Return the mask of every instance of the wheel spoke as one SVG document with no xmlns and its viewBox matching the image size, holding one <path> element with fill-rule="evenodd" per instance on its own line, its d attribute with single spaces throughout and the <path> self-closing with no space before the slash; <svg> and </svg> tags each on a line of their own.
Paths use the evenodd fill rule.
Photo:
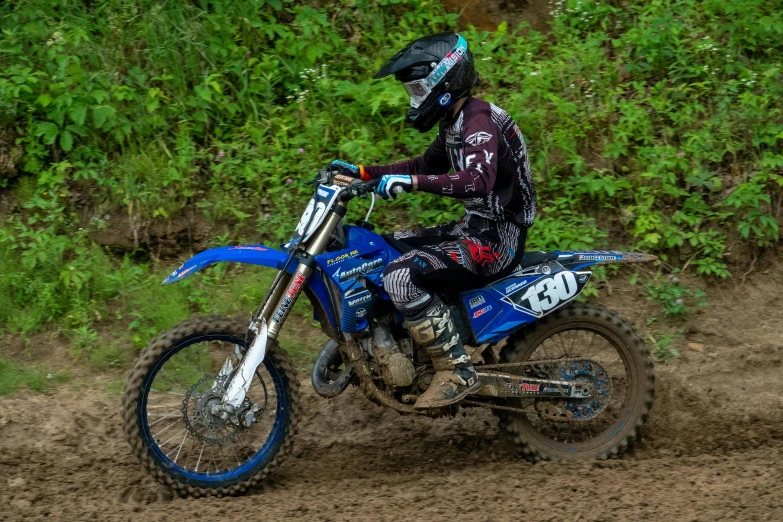
<svg viewBox="0 0 783 522">
<path fill-rule="evenodd" d="M 577 333 L 574 333 L 572 337 L 572 341 L 570 347 L 569 346 L 568 356 L 569 358 L 572 357 L 573 352 L 573 348 L 578 335 Z M 573 331 L 576 332 L 578 331 Z"/>
<path fill-rule="evenodd" d="M 181 412 L 179 411 L 175 411 L 168 414 L 149 424 L 150 427 L 165 419 L 177 414 L 181 414 Z M 147 413 L 148 416 L 153 415 L 163 415 L 161 414 L 153 414 Z"/>
<path fill-rule="evenodd" d="M 186 432 L 180 444 L 177 448 L 177 453 L 175 457 L 173 462 L 176 464 L 180 454 L 182 448 L 185 442 L 189 435 L 189 433 L 186 429 Z M 171 452 L 165 455 L 168 457 Z"/>
<path fill-rule="evenodd" d="M 564 343 L 563 344 L 562 334 L 560 331 L 557 335 L 558 340 L 561 347 L 563 356 L 566 357 L 568 356 Z"/>
<path fill-rule="evenodd" d="M 158 436 L 166 431 L 170 428 L 175 425 L 179 422 L 183 421 L 183 419 L 179 418 L 165 428 L 158 432 L 153 435 L 153 438 L 157 438 Z"/>
<path fill-rule="evenodd" d="M 206 443 L 204 443 L 203 442 L 201 451 L 195 467 L 194 472 L 198 472 L 198 470 L 204 450 Z"/>
<path fill-rule="evenodd" d="M 177 437 L 182 433 L 185 432 L 187 432 L 187 428 L 186 428 L 172 436 L 168 439 L 162 443 L 158 444 L 158 447 L 162 449 L 168 442 Z"/>
<path fill-rule="evenodd" d="M 595 339 L 595 338 L 598 334 L 595 332 L 593 332 L 593 336 L 591 338 L 590 342 L 585 350 L 585 358 L 590 358 L 594 352 L 590 350 L 590 349 Z"/>
<path fill-rule="evenodd" d="M 240 466 L 241 466 L 242 462 L 240 460 L 239 456 L 236 451 L 235 447 L 232 444 L 232 450 L 234 454 L 237 461 L 237 465 Z"/>
</svg>

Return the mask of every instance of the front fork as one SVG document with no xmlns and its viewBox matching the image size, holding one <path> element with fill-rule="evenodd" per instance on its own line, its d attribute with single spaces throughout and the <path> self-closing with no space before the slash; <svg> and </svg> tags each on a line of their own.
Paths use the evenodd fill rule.
<svg viewBox="0 0 783 522">
<path fill-rule="evenodd" d="M 279 279 L 275 287 L 270 290 L 270 296 L 260 311 L 251 322 L 249 330 L 255 333 L 254 340 L 243 358 L 239 367 L 230 382 L 222 398 L 222 409 L 232 415 L 242 404 L 251 383 L 253 374 L 264 360 L 268 339 L 277 340 L 281 328 L 315 268 L 315 257 L 326 250 L 329 238 L 346 211 L 344 204 L 339 203 L 329 215 L 322 226 L 308 241 L 299 264 L 291 276 Z"/>
</svg>

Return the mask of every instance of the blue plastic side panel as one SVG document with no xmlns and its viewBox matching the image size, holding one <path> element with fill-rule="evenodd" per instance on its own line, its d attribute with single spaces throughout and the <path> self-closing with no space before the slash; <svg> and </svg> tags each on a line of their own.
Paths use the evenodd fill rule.
<svg viewBox="0 0 783 522">
<path fill-rule="evenodd" d="M 499 341 L 525 325 L 532 322 L 564 305 L 579 294 L 591 277 L 591 271 L 574 271 L 566 269 L 557 260 L 546 263 L 534 266 L 495 282 L 484 288 L 462 292 L 462 299 L 476 339 L 479 343 Z"/>
<path fill-rule="evenodd" d="M 389 296 L 383 289 L 383 272 L 387 265 L 400 255 L 381 236 L 369 230 L 354 226 L 345 226 L 347 240 L 345 249 L 316 256 L 316 262 L 326 276 L 331 278 L 342 294 L 342 331 L 346 333 L 356 333 L 367 328 L 368 324 L 367 318 L 372 316 L 372 308 L 379 300 L 388 300 Z"/>
</svg>

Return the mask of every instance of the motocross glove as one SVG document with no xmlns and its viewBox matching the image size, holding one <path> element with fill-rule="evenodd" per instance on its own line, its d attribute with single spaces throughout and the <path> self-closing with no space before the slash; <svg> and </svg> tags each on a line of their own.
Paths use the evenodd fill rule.
<svg viewBox="0 0 783 522">
<path fill-rule="evenodd" d="M 342 175 L 351 177 L 356 179 L 360 179 L 367 181 L 370 179 L 366 174 L 362 165 L 355 165 L 339 160 L 335 160 L 326 167 L 330 172 L 337 172 Z"/>
<path fill-rule="evenodd" d="M 412 176 L 408 175 L 398 175 L 385 175 L 380 178 L 380 182 L 376 188 L 376 193 L 384 199 L 392 198 L 396 198 L 397 194 L 403 192 L 411 192 L 413 189 L 413 183 Z"/>
</svg>

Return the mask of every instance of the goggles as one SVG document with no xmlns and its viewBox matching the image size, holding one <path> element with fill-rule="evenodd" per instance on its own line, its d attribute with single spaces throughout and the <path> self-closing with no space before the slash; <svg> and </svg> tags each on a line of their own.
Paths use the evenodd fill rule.
<svg viewBox="0 0 783 522">
<path fill-rule="evenodd" d="M 461 35 L 458 35 L 458 41 L 454 49 L 441 60 L 430 73 L 427 77 L 402 84 L 406 91 L 410 99 L 410 106 L 417 109 L 426 99 L 435 86 L 444 78 L 448 71 L 462 59 L 466 53 L 468 48 L 467 43 Z"/>
</svg>

